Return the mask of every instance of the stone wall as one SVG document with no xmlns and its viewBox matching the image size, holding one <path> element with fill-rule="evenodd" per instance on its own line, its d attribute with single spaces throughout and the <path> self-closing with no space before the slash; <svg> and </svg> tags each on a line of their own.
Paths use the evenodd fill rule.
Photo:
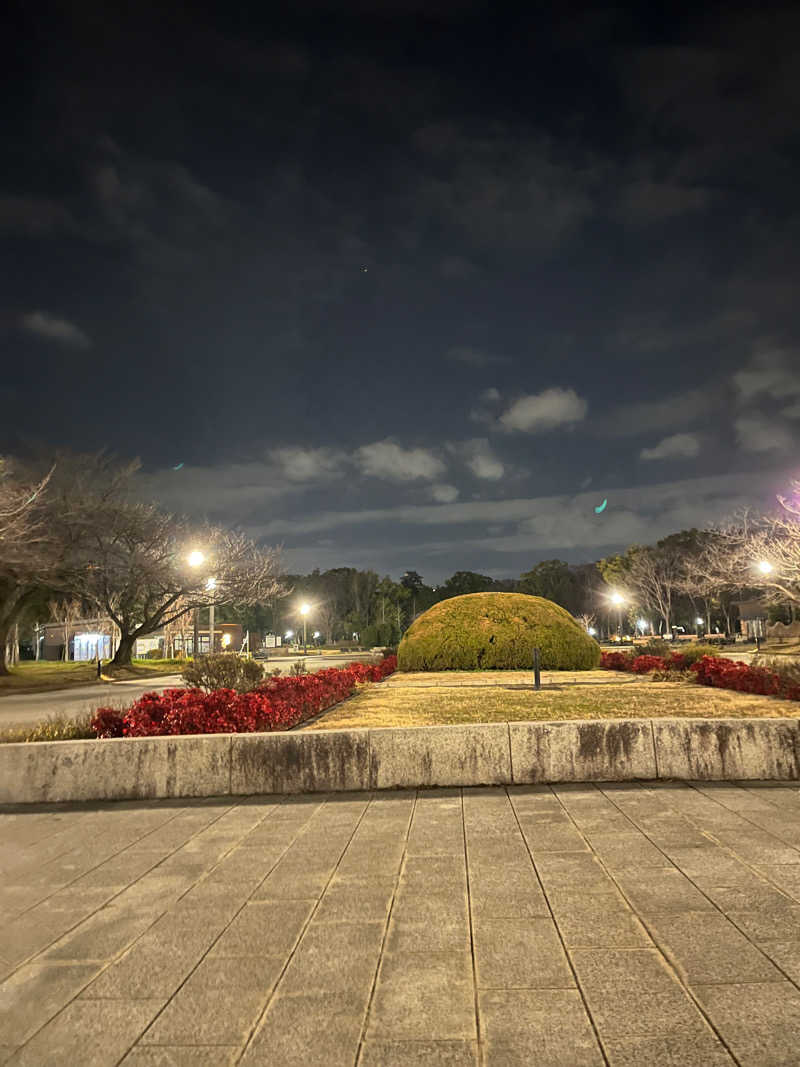
<svg viewBox="0 0 800 1067">
<path fill-rule="evenodd" d="M 420 787 L 662 779 L 713 780 L 760 779 L 797 780 L 800 776 L 800 727 L 797 719 L 691 719 L 687 718 L 504 723 L 388 729 L 209 735 L 0 745 L 0 804 L 342 791 Z"/>
</svg>

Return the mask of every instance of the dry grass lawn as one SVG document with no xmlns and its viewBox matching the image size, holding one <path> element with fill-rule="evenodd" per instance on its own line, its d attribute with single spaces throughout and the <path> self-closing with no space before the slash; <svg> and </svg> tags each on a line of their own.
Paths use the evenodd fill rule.
<svg viewBox="0 0 800 1067">
<path fill-rule="evenodd" d="M 531 671 L 411 673 L 397 673 L 382 683 L 368 686 L 306 727 L 311 730 L 509 721 L 649 717 L 775 717 L 800 715 L 800 703 L 698 686 L 691 682 L 653 682 L 650 677 L 598 670 L 581 672 L 543 672 L 540 691 L 533 690 Z"/>
<path fill-rule="evenodd" d="M 13 667 L 9 675 L 0 677 L 0 697 L 7 693 L 39 692 L 57 689 L 91 685 L 97 681 L 95 662 L 40 661 L 24 661 Z M 114 669 L 113 677 L 117 679 L 136 680 L 167 674 L 180 673 L 182 668 L 175 661 L 163 660 L 136 660 L 130 667 Z M 109 675 L 111 668 L 104 663 L 103 674 Z"/>
</svg>

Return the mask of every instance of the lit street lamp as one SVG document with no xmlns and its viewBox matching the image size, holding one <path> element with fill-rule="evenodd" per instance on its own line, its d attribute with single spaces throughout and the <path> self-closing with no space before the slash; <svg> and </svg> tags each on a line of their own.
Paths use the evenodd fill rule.
<svg viewBox="0 0 800 1067">
<path fill-rule="evenodd" d="M 199 654 L 199 606 L 195 606 L 193 616 L 193 640 L 192 651 L 193 659 L 196 659 Z M 205 555 L 199 550 L 193 550 L 188 554 L 187 561 L 190 567 L 195 568 L 200 567 L 205 561 Z"/>
<path fill-rule="evenodd" d="M 772 565 L 769 561 L 765 560 L 760 560 L 757 565 L 758 569 L 763 575 L 767 575 L 771 573 L 774 569 Z"/>
<path fill-rule="evenodd" d="M 300 612 L 303 618 L 303 637 L 304 655 L 307 655 L 307 616 L 310 610 L 310 605 L 307 603 L 303 603 L 300 608 Z"/>
<path fill-rule="evenodd" d="M 615 591 L 611 594 L 610 599 L 611 603 L 617 606 L 618 610 L 618 635 L 621 642 L 622 634 L 622 606 L 625 602 L 625 597 L 617 591 Z"/>
</svg>

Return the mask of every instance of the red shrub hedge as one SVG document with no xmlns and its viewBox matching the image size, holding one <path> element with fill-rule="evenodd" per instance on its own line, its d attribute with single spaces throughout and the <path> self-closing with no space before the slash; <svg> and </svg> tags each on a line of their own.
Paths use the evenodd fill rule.
<svg viewBox="0 0 800 1067">
<path fill-rule="evenodd" d="M 270 678 L 257 688 L 243 694 L 230 689 L 220 689 L 209 692 L 195 688 L 168 689 L 161 693 L 146 693 L 124 712 L 111 708 L 99 708 L 92 720 L 92 727 L 99 738 L 150 736 L 198 733 L 255 732 L 287 729 L 317 714 L 351 695 L 358 684 L 381 681 L 396 669 L 397 659 L 392 655 L 376 665 L 354 663 L 343 669 L 330 668 L 306 675 Z"/>
<path fill-rule="evenodd" d="M 691 670 L 699 684 L 759 695 L 779 696 L 791 700 L 800 700 L 800 684 L 766 667 L 749 665 L 742 662 L 714 656 L 705 656 L 693 663 L 687 665 L 687 658 L 678 653 L 673 653 L 667 658 L 647 655 L 635 656 L 629 653 L 615 652 L 603 652 L 601 666 L 608 669 L 638 673 L 648 673 L 652 671 Z"/>
</svg>

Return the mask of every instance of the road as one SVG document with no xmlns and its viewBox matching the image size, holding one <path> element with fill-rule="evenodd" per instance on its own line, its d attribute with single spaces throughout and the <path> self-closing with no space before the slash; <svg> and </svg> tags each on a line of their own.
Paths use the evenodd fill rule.
<svg viewBox="0 0 800 1067">
<path fill-rule="evenodd" d="M 182 676 L 176 674 L 157 676 L 143 680 L 118 681 L 111 683 L 94 683 L 90 685 L 26 694 L 22 693 L 0 697 L 0 727 L 35 724 L 53 714 L 75 716 L 90 712 L 101 706 L 126 707 L 146 692 L 160 692 L 167 688 L 183 686 Z M 264 665 L 269 672 L 277 666 L 285 673 L 289 673 L 292 664 L 303 659 L 309 672 L 330 667 L 342 667 L 354 661 L 379 660 L 380 656 L 371 657 L 363 652 L 338 656 L 309 656 L 305 661 L 302 655 L 270 658 Z"/>
</svg>

